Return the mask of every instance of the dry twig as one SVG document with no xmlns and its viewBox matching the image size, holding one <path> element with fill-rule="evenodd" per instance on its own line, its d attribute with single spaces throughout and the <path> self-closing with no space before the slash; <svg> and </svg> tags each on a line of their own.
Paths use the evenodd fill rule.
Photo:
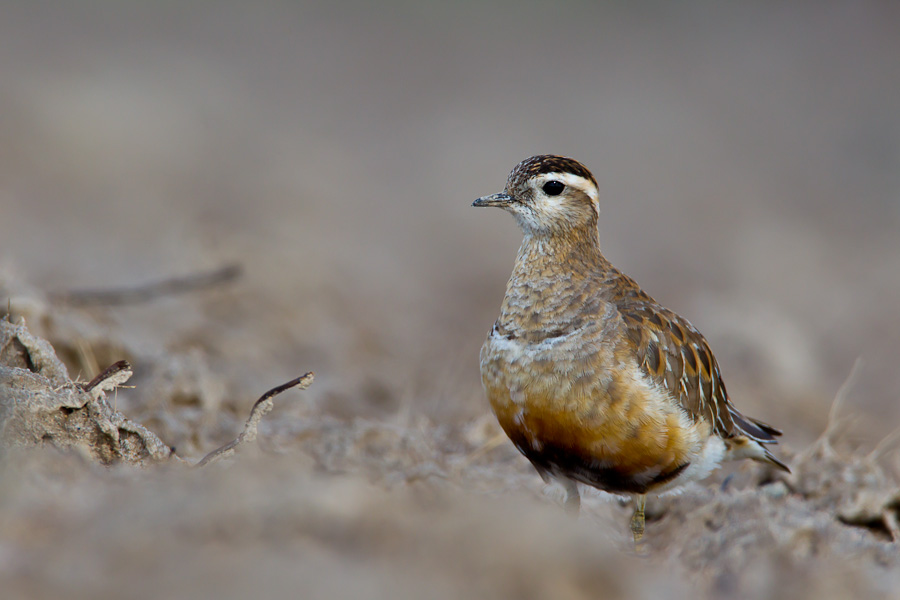
<svg viewBox="0 0 900 600">
<path fill-rule="evenodd" d="M 212 271 L 179 277 L 174 277 L 129 288 L 81 290 L 51 293 L 50 298 L 54 301 L 76 306 L 93 305 L 119 305 L 149 301 L 162 296 L 180 294 L 212 287 L 233 281 L 241 275 L 242 269 L 239 264 L 230 264 Z"/>
<path fill-rule="evenodd" d="M 244 443 L 249 443 L 255 441 L 258 431 L 258 425 L 262 418 L 271 411 L 274 406 L 273 397 L 292 388 L 305 389 L 313 382 L 314 372 L 309 372 L 304 375 L 270 390 L 260 397 L 254 405 L 242 432 L 237 438 L 205 456 L 196 466 L 201 467 L 206 465 L 234 455 L 238 446 Z"/>
<path fill-rule="evenodd" d="M 826 427 L 819 439 L 824 441 L 827 446 L 831 447 L 831 440 L 835 438 L 841 422 L 839 415 L 851 387 L 855 381 L 862 366 L 862 359 L 857 357 L 849 373 L 840 387 L 837 392 L 830 408 Z M 843 418 L 845 423 L 849 418 Z"/>
<path fill-rule="evenodd" d="M 132 376 L 133 372 L 132 366 L 126 360 L 120 360 L 108 367 L 89 382 L 81 385 L 84 391 L 89 392 L 96 387 L 103 391 L 111 391 L 125 382 Z"/>
</svg>

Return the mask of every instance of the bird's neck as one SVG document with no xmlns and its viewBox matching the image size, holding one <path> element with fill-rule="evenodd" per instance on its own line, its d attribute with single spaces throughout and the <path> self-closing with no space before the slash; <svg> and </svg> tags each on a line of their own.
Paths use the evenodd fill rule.
<svg viewBox="0 0 900 600">
<path fill-rule="evenodd" d="M 606 267 L 608 263 L 601 252 L 596 227 L 589 229 L 568 231 L 564 233 L 546 234 L 527 232 L 519 249 L 513 273 L 532 279 L 547 276 L 554 279 L 559 277 L 574 278 L 586 277 Z"/>
<path fill-rule="evenodd" d="M 563 235 L 544 235 L 527 232 L 519 249 L 513 271 L 508 283 L 498 326 L 518 335 L 546 331 L 556 331 L 562 323 L 578 322 L 573 317 L 586 311 L 602 310 L 601 305 L 593 306 L 589 298 L 599 299 L 598 293 L 613 268 L 600 251 L 596 227 L 582 231 L 571 231 Z"/>
</svg>

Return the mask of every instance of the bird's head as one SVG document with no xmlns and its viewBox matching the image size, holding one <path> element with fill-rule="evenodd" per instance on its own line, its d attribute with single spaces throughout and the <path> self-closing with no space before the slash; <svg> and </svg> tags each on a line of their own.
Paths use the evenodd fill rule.
<svg viewBox="0 0 900 600">
<path fill-rule="evenodd" d="M 479 198 L 474 202 L 472 206 L 493 206 L 502 208 L 513 214 L 525 234 L 542 235 L 564 235 L 570 232 L 587 228 L 595 231 L 599 212 L 597 183 L 590 171 L 579 162 L 569 158 L 553 155 L 537 155 L 520 162 L 510 173 L 504 191 Z"/>
</svg>

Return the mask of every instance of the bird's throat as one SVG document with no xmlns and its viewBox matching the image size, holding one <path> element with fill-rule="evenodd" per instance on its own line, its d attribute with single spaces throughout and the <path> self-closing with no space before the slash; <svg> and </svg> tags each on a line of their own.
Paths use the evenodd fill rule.
<svg viewBox="0 0 900 600">
<path fill-rule="evenodd" d="M 545 235 L 526 234 L 517 254 L 512 277 L 535 283 L 545 279 L 554 281 L 562 279 L 577 280 L 590 278 L 605 271 L 609 264 L 601 252 L 596 229 L 592 231 L 571 231 L 564 235 Z"/>
</svg>

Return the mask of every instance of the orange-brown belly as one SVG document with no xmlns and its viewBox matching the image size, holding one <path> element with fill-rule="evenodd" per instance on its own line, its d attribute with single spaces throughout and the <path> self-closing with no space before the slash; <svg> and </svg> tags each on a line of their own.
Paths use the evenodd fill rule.
<svg viewBox="0 0 900 600">
<path fill-rule="evenodd" d="M 568 388 L 568 394 L 560 394 L 547 386 L 533 385 L 526 391 L 512 394 L 506 385 L 484 381 L 490 402 L 501 426 L 516 446 L 542 474 L 563 475 L 606 491 L 622 493 L 644 493 L 671 480 L 687 467 L 702 444 L 704 435 L 681 411 L 656 397 L 646 389 L 636 385 L 624 374 L 614 374 L 607 385 L 584 390 Z"/>
</svg>

